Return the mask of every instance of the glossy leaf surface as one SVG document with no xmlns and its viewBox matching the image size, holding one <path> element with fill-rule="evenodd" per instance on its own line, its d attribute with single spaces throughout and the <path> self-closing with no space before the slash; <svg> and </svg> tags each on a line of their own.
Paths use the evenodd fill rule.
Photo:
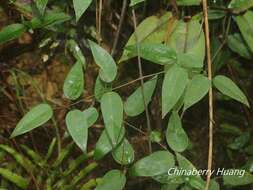
<svg viewBox="0 0 253 190">
<path fill-rule="evenodd" d="M 125 46 L 126 47 L 131 46 L 136 44 L 136 36 L 140 45 L 143 42 L 155 43 L 159 43 L 163 41 L 167 31 L 167 24 L 172 15 L 170 12 L 168 12 L 160 17 L 154 16 L 152 16 L 148 17 L 141 22 L 137 27 L 136 31 L 131 35 L 128 41 Z M 136 53 L 132 53 L 134 52 L 125 49 L 122 56 L 121 55 L 120 62 L 121 62 L 125 61 L 136 56 Z"/>
<path fill-rule="evenodd" d="M 76 17 L 76 21 L 80 21 L 79 20 L 83 14 L 87 9 L 91 3 L 93 1 L 91 0 L 73 0 L 73 3 Z"/>
<path fill-rule="evenodd" d="M 179 113 L 173 112 L 170 118 L 167 129 L 166 134 L 166 138 L 167 142 L 171 149 L 178 152 L 183 152 L 188 146 L 188 137 L 186 133 L 182 127 L 181 120 L 178 114 Z"/>
<path fill-rule="evenodd" d="M 243 92 L 240 89 L 233 81 L 225 76 L 219 75 L 213 79 L 213 83 L 216 88 L 223 94 L 228 96 L 248 106 L 249 106 L 248 100 L 247 99 Z"/>
<path fill-rule="evenodd" d="M 96 146 L 94 152 L 94 156 L 95 160 L 99 160 L 101 159 L 107 154 L 111 151 L 112 151 L 113 147 L 114 147 L 106 131 L 107 130 L 104 130 L 99 138 L 99 139 L 96 144 Z M 120 134 L 117 144 L 119 144 L 122 140 L 124 136 L 125 133 L 125 129 L 124 128 L 120 129 L 123 130 L 118 134 Z"/>
<path fill-rule="evenodd" d="M 167 113 L 171 111 L 172 109 L 176 104 L 182 95 L 184 91 L 188 81 L 188 75 L 185 69 L 182 68 L 176 65 L 175 65 L 167 71 L 163 82 L 162 91 L 162 116 L 165 117 Z"/>
<path fill-rule="evenodd" d="M 81 62 L 77 62 L 71 69 L 68 74 L 64 82 L 63 90 L 64 94 L 68 99 L 75 100 L 80 97 L 83 92 L 84 88 L 84 76 L 83 72 L 82 63 Z"/>
<path fill-rule="evenodd" d="M 248 11 L 242 15 L 237 16 L 236 19 L 237 24 L 240 30 L 242 35 L 249 47 L 252 53 L 253 51 L 253 22 L 252 24 L 253 16 L 253 11 Z"/>
<path fill-rule="evenodd" d="M 252 53 L 250 51 L 248 46 L 245 42 L 243 38 L 239 33 L 234 33 L 236 34 L 230 35 L 228 37 L 228 45 L 230 49 L 236 53 L 237 53 L 243 57 L 247 59 L 251 59 L 252 55 Z"/>
<path fill-rule="evenodd" d="M 86 118 L 84 117 L 84 113 L 79 110 L 73 110 L 69 112 L 68 113 L 66 117 L 66 122 L 67 128 L 70 134 L 74 141 L 82 151 L 86 152 L 87 147 L 88 133 L 88 127 Z"/>
<path fill-rule="evenodd" d="M 23 117 L 18 123 L 11 135 L 12 138 L 23 134 L 28 132 L 42 125 L 48 121 L 53 115 L 53 111 L 50 105 L 46 104 L 39 104 L 31 109 L 28 113 L 26 113 Z"/>
<path fill-rule="evenodd" d="M 126 178 L 124 174 L 121 171 L 117 170 L 112 170 L 108 172 L 103 176 L 103 177 L 101 181 L 96 188 L 96 190 L 123 190 L 124 187 L 126 183 Z"/>
<path fill-rule="evenodd" d="M 147 176 L 145 177 L 151 176 L 155 176 L 160 175 L 169 171 L 167 170 L 175 165 L 174 157 L 170 152 L 166 151 L 157 151 L 148 156 L 143 158 L 138 161 L 131 167 L 130 171 L 130 175 L 135 176 Z"/>
<path fill-rule="evenodd" d="M 96 63 L 100 68 L 99 75 L 101 79 L 105 82 L 109 83 L 113 81 L 115 78 L 117 74 L 117 68 L 116 64 L 114 60 L 108 52 L 93 41 L 89 41 L 89 42 L 94 59 Z"/>
<path fill-rule="evenodd" d="M 140 114 L 145 110 L 144 99 L 147 106 L 150 102 L 156 86 L 157 81 L 157 77 L 156 77 L 144 83 L 143 88 L 144 94 L 144 98 L 143 100 L 142 87 L 140 87 L 137 89 L 129 96 L 124 105 L 124 109 L 127 115 L 132 117 Z"/>
<path fill-rule="evenodd" d="M 125 48 L 128 50 L 132 52 L 132 54 L 137 56 L 138 52 L 138 48 L 139 48 L 139 54 L 142 58 L 154 63 L 162 65 L 172 64 L 176 62 L 177 58 L 177 54 L 176 54 L 175 50 L 174 50 L 163 44 L 155 43 L 141 43 L 137 49 L 137 45 L 133 45 Z"/>
<path fill-rule="evenodd" d="M 84 116 L 87 123 L 88 127 L 92 126 L 97 120 L 99 115 L 96 109 L 97 108 L 91 107 L 83 111 L 83 116 Z"/>
<path fill-rule="evenodd" d="M 109 92 L 105 94 L 104 94 L 102 98 L 101 99 L 101 107 L 105 128 L 111 141 L 113 146 L 116 146 L 118 143 L 118 139 L 119 141 L 120 134 L 123 130 L 122 131 L 123 125 L 123 103 L 120 96 L 117 93 L 113 92 Z"/>
<path fill-rule="evenodd" d="M 0 44 L 13 40 L 21 36 L 26 30 L 26 29 L 25 25 L 21 24 L 12 24 L 7 26 L 2 29 L 1 28 L 0 35 Z"/>
<path fill-rule="evenodd" d="M 118 146 L 114 149 L 112 154 L 115 161 L 118 163 L 122 165 L 126 165 L 131 164 L 134 160 L 134 150 L 132 146 L 127 139 L 124 139 L 119 146 Z"/>
<path fill-rule="evenodd" d="M 208 78 L 202 75 L 197 75 L 193 77 L 187 86 L 185 95 L 184 100 L 184 110 L 185 110 L 193 105 L 202 99 L 208 92 L 210 87 L 211 87 L 211 83 Z"/>
</svg>

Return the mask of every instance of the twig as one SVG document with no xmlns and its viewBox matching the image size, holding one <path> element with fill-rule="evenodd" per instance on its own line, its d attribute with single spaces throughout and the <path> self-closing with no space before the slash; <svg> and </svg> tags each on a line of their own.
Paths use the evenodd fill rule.
<svg viewBox="0 0 253 190">
<path fill-rule="evenodd" d="M 147 136 L 147 134 L 145 132 L 138 128 L 126 121 L 124 121 L 125 124 L 130 127 L 142 134 L 142 135 Z"/>
<path fill-rule="evenodd" d="M 113 90 L 116 90 L 124 87 L 134 83 L 138 81 L 143 80 L 147 78 L 153 77 L 157 75 L 159 75 L 165 73 L 165 71 L 160 71 L 162 72 L 158 72 L 153 74 L 146 75 L 133 80 L 124 84 L 114 87 Z"/>
<path fill-rule="evenodd" d="M 103 5 L 103 0 L 97 0 L 96 3 L 97 1 L 96 14 L 96 23 L 97 33 L 96 31 L 97 35 L 97 41 L 100 45 L 102 41 L 101 32 L 102 13 Z"/>
<path fill-rule="evenodd" d="M 213 113 L 213 94 L 212 87 L 210 87 L 209 92 L 209 139 L 208 158 L 208 172 L 206 185 L 205 190 L 209 190 L 210 183 L 211 177 L 212 164 L 213 156 L 213 120 L 214 122 Z M 207 57 L 208 71 L 208 78 L 211 82 L 212 80 L 212 62 L 210 44 L 209 28 L 208 15 L 208 11 L 207 0 L 203 0 L 203 9 L 205 25 L 205 30 L 206 48 Z"/>
<path fill-rule="evenodd" d="M 143 135 L 145 136 L 143 137 L 147 137 L 147 141 L 149 139 L 149 135 L 148 137 L 147 134 L 140 129 L 131 124 L 126 121 L 123 122 L 130 127 Z M 165 149 L 163 150 L 168 150 L 167 147 L 159 142 L 155 142 L 160 146 L 161 146 L 161 148 Z"/>
<path fill-rule="evenodd" d="M 227 42 L 229 30 L 231 25 L 231 17 L 229 17 L 228 22 L 224 36 L 224 39 L 221 44 L 213 55 L 212 58 L 212 63 L 214 61 L 217 56 L 220 52 Z"/>
<path fill-rule="evenodd" d="M 118 43 L 119 37 L 122 27 L 125 16 L 125 15 L 127 8 L 127 0 L 123 0 L 123 3 L 121 13 L 120 19 L 118 27 L 115 38 L 111 52 L 111 55 L 114 56 L 116 48 Z"/>
<path fill-rule="evenodd" d="M 178 20 L 179 16 L 179 11 L 176 0 L 171 0 L 171 4 L 173 8 L 173 16 L 177 18 Z"/>
<path fill-rule="evenodd" d="M 150 118 L 148 110 L 147 105 L 145 98 L 144 89 L 144 84 L 143 75 L 141 59 L 140 54 L 139 40 L 136 31 L 137 27 L 137 23 L 136 19 L 135 10 L 133 9 L 132 11 L 134 26 L 136 42 L 138 62 L 139 74 L 139 75 L 141 79 L 141 90 L 143 99 L 143 103 L 144 103 L 146 117 L 148 130 L 148 132 L 149 136 L 152 130 L 150 122 Z M 150 138 L 148 142 L 149 146 L 149 152 L 152 153 L 152 146 Z"/>
<path fill-rule="evenodd" d="M 148 78 L 161 74 L 165 73 L 165 71 L 160 71 L 162 72 L 159 72 L 143 76 L 144 77 L 140 77 L 131 81 L 115 87 L 113 88 L 112 89 L 112 90 L 116 90 L 130 85 L 141 80 L 143 80 L 147 78 Z M 96 95 L 93 95 L 86 97 L 85 100 L 83 100 L 83 99 L 72 104 L 69 106 L 72 106 L 80 103 L 86 100 L 90 100 L 89 99 L 94 97 Z"/>
</svg>

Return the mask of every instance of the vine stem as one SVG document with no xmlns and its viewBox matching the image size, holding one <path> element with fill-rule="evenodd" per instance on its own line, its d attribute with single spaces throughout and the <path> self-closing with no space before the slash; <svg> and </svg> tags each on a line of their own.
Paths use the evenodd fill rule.
<svg viewBox="0 0 253 190">
<path fill-rule="evenodd" d="M 131 81 L 120 85 L 112 88 L 112 90 L 117 90 L 130 85 L 143 79 L 144 79 L 156 76 L 162 74 L 166 73 L 164 72 L 166 71 L 161 71 L 159 72 L 147 75 L 145 75 L 142 77 L 140 77 Z M 85 99 L 80 100 L 74 103 L 70 104 L 70 106 L 73 106 L 85 101 L 86 100 L 88 101 L 96 95 L 93 95 L 95 94 L 91 95 L 87 97 L 85 97 Z M 58 103 L 51 101 L 53 103 L 59 105 Z M 60 106 L 64 107 L 64 109 L 69 107 L 65 107 L 61 105 Z"/>
<path fill-rule="evenodd" d="M 96 36 L 98 43 L 101 44 L 102 38 L 101 34 L 102 22 L 102 14 L 103 4 L 103 0 L 97 0 L 96 3 L 96 34 L 97 32 Z"/>
<path fill-rule="evenodd" d="M 213 157 L 213 114 L 213 94 L 212 87 L 210 87 L 209 92 L 209 139 L 208 158 L 208 172 L 207 179 L 206 183 L 205 190 L 209 190 L 210 182 L 211 178 L 211 174 Z M 208 78 L 211 82 L 212 80 L 212 60 L 211 56 L 210 39 L 208 16 L 208 9 L 207 0 L 203 0 L 203 10 L 204 16 L 205 30 L 206 48 L 207 58 L 208 74 Z"/>
<path fill-rule="evenodd" d="M 148 132 L 149 136 L 152 130 L 150 120 L 149 111 L 148 113 L 147 103 L 145 99 L 144 88 L 144 82 L 143 77 L 142 64 L 140 54 L 139 40 L 136 32 L 137 26 L 137 22 L 134 8 L 132 11 L 134 27 L 136 43 L 137 53 L 138 62 L 139 76 L 141 79 L 141 89 L 143 100 L 144 105 L 145 109 L 146 118 L 147 122 Z M 148 142 L 149 148 L 149 153 L 152 153 L 152 144 L 150 138 Z"/>
<path fill-rule="evenodd" d="M 120 19 L 118 27 L 115 38 L 113 44 L 112 50 L 111 51 L 111 55 L 114 56 L 115 54 L 115 50 L 116 50 L 119 39 L 120 34 L 122 27 L 126 12 L 127 8 L 128 0 L 123 0 L 123 2 L 122 6 Z"/>
</svg>

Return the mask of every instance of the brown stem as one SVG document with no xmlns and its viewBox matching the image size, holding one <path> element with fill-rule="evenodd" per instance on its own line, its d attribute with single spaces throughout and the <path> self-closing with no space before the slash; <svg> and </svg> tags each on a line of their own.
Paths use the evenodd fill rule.
<svg viewBox="0 0 253 190">
<path fill-rule="evenodd" d="M 206 185 L 205 190 L 209 190 L 210 182 L 211 178 L 211 174 L 213 157 L 213 114 L 213 94 L 212 87 L 210 87 L 209 92 L 209 139 L 208 158 L 208 172 Z M 205 30 L 206 48 L 207 57 L 208 73 L 208 78 L 211 82 L 212 80 L 212 61 L 211 54 L 209 30 L 208 13 L 208 9 L 207 0 L 203 0 L 203 9 L 205 26 Z"/>
<path fill-rule="evenodd" d="M 164 74 L 165 72 L 166 71 L 163 71 L 159 72 L 143 76 L 144 77 L 140 77 L 131 81 L 120 85 L 113 88 L 111 89 L 113 90 L 117 90 L 119 89 L 130 85 L 143 79 L 149 78 L 153 77 L 157 75 Z M 83 99 L 81 100 L 80 100 L 70 105 L 71 106 L 73 106 L 80 103 L 84 101 Z M 87 100 L 88 102 L 89 99 L 94 97 L 96 95 L 92 95 L 84 98 L 86 99 L 84 100 Z M 64 107 L 64 109 L 67 108 L 69 107 Z M 52 103 L 54 103 L 53 101 Z"/>
<path fill-rule="evenodd" d="M 117 44 L 118 44 L 119 37 L 122 27 L 125 16 L 125 15 L 127 8 L 127 2 L 128 2 L 127 0 L 123 0 L 123 3 L 121 13 L 120 19 L 117 31 L 113 45 L 111 52 L 111 55 L 114 56 L 116 48 L 117 48 Z"/>
<path fill-rule="evenodd" d="M 147 106 L 147 102 L 145 101 L 144 86 L 143 74 L 142 67 L 141 59 L 140 54 L 139 40 L 136 32 L 137 26 L 136 16 L 135 13 L 134 8 L 132 11 L 134 26 L 136 42 L 138 62 L 139 74 L 140 79 L 141 77 L 141 90 L 143 99 L 143 103 L 144 103 L 146 117 L 148 130 L 148 132 L 149 136 L 152 130 L 150 122 L 150 118 L 149 113 Z M 150 138 L 148 142 L 149 146 L 149 152 L 152 153 L 152 146 Z"/>
<path fill-rule="evenodd" d="M 171 0 L 171 4 L 173 8 L 173 14 L 175 15 L 172 15 L 178 19 L 179 17 L 179 11 L 176 0 Z"/>
<path fill-rule="evenodd" d="M 97 36 L 96 35 L 97 39 L 97 41 L 100 45 L 102 41 L 101 33 L 101 29 L 102 15 L 103 4 L 103 0 L 97 0 L 96 3 L 96 24 L 97 32 L 96 30 Z"/>
</svg>

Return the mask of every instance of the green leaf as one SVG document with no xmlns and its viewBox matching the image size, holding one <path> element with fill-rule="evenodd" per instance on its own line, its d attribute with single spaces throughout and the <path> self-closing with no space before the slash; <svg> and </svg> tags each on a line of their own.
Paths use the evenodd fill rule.
<svg viewBox="0 0 253 190">
<path fill-rule="evenodd" d="M 206 183 L 203 179 L 196 176 L 191 176 L 189 179 L 188 183 L 189 183 L 192 188 L 200 190 L 205 190 Z M 219 184 L 214 180 L 211 180 L 210 183 L 209 189 L 212 190 L 220 190 Z"/>
<path fill-rule="evenodd" d="M 245 42 L 243 38 L 239 33 L 234 33 L 236 34 L 230 35 L 228 37 L 228 45 L 230 49 L 236 53 L 237 53 L 241 56 L 247 59 L 251 59 L 252 55 L 249 49 L 247 44 Z"/>
<path fill-rule="evenodd" d="M 124 105 L 124 109 L 126 114 L 129 116 L 133 117 L 138 115 L 142 113 L 145 109 L 145 108 L 142 91 L 142 87 L 139 87 L 138 89 L 134 91 L 134 93 L 129 96 Z M 157 81 L 157 77 L 155 77 L 150 80 L 144 83 L 143 88 L 145 103 L 148 105 L 150 102 L 156 86 Z"/>
<path fill-rule="evenodd" d="M 215 10 L 209 9 L 208 12 L 208 19 L 210 20 L 214 20 L 224 18 L 226 15 L 226 11 L 222 10 Z M 203 17 L 203 13 L 201 13 L 202 15 Z"/>
<path fill-rule="evenodd" d="M 186 176 L 182 176 L 188 187 L 189 184 L 190 186 L 186 189 L 192 189 L 192 188 L 200 190 L 205 190 L 205 188 L 206 182 L 199 176 L 201 175 L 184 175 Z M 188 160 L 184 157 L 178 153 L 176 153 L 176 156 L 178 161 L 179 167 L 181 170 L 192 171 L 197 171 L 197 170 L 193 164 Z M 219 190 L 219 185 L 215 180 L 211 180 L 209 189 L 212 190 Z"/>
<path fill-rule="evenodd" d="M 171 64 L 175 63 L 177 59 L 177 55 L 175 51 L 167 46 L 163 44 L 155 43 L 141 43 L 139 47 L 139 53 L 142 58 L 157 64 L 164 65 Z M 137 46 L 135 45 L 133 45 L 125 48 L 129 51 L 130 51 L 137 56 L 138 54 Z"/>
<path fill-rule="evenodd" d="M 196 5 L 200 5 L 201 1 L 202 0 L 176 0 L 177 4 L 177 5 L 182 6 L 189 6 Z"/>
<path fill-rule="evenodd" d="M 75 159 L 70 161 L 68 167 L 68 168 L 61 174 L 65 177 L 71 174 L 77 169 L 86 161 L 93 156 L 93 152 L 91 152 L 87 154 L 83 154 L 79 156 Z"/>
<path fill-rule="evenodd" d="M 97 111 L 94 107 L 91 107 L 83 111 L 83 115 L 87 123 L 88 127 L 92 126 L 97 120 L 99 115 Z"/>
<path fill-rule="evenodd" d="M 26 30 L 26 29 L 25 25 L 21 24 L 12 24 L 7 26 L 2 29 L 1 28 L 0 35 L 0 44 L 13 40 L 20 37 Z"/>
<path fill-rule="evenodd" d="M 122 165 L 126 165 L 131 164 L 134 160 L 134 150 L 132 146 L 127 139 L 124 139 L 119 146 L 116 147 L 112 153 L 114 160 L 118 163 Z"/>
<path fill-rule="evenodd" d="M 174 173 L 173 170 L 178 167 L 173 167 L 168 170 L 168 172 L 164 173 L 164 174 L 152 177 L 153 179 L 162 184 L 168 184 L 173 185 L 171 184 L 179 185 L 185 183 L 185 181 L 183 177 Z"/>
<path fill-rule="evenodd" d="M 107 132 L 113 146 L 115 146 L 118 144 L 118 140 L 122 131 L 123 125 L 123 104 L 121 98 L 117 93 L 113 92 L 109 92 L 105 94 L 104 94 L 102 98 L 101 99 L 101 107 L 105 128 Z"/>
<path fill-rule="evenodd" d="M 146 0 L 131 0 L 129 7 L 130 6 L 131 7 L 136 5 L 145 1 Z"/>
<path fill-rule="evenodd" d="M 53 115 L 53 111 L 50 105 L 46 104 L 40 104 L 34 107 L 27 113 L 25 115 L 18 123 L 11 135 L 11 138 L 21 135 L 30 131 L 42 125 L 48 121 Z"/>
<path fill-rule="evenodd" d="M 241 129 L 239 128 L 237 127 L 239 126 L 234 126 L 230 124 L 226 123 L 222 123 L 224 124 L 220 124 L 220 131 L 223 133 L 235 135 L 238 136 L 236 135 L 241 135 L 242 133 Z"/>
<path fill-rule="evenodd" d="M 224 10 L 210 9 L 209 7 L 208 12 L 208 19 L 211 20 L 216 20 L 224 18 L 226 16 L 227 12 Z M 196 14 L 192 17 L 192 20 L 198 20 L 200 21 L 204 19 L 204 17 L 203 12 L 200 12 Z"/>
<path fill-rule="evenodd" d="M 56 137 L 54 137 L 51 142 L 48 148 L 47 153 L 44 159 L 44 163 L 45 162 L 52 156 L 57 140 Z"/>
<path fill-rule="evenodd" d="M 197 170 L 193 164 L 187 159 L 185 157 L 178 153 L 176 153 L 176 156 L 178 163 L 180 169 L 188 171 L 195 171 Z M 186 181 L 191 181 L 190 185 L 197 189 L 204 190 L 205 185 L 203 184 L 205 184 L 203 179 L 198 175 L 186 175 L 184 176 Z"/>
<path fill-rule="evenodd" d="M 157 151 L 148 156 L 143 158 L 135 163 L 131 168 L 130 171 L 130 175 L 133 176 L 145 176 L 147 177 L 160 175 L 165 173 L 168 172 L 169 168 L 173 167 L 175 163 L 174 157 L 170 152 L 166 151 Z"/>
<path fill-rule="evenodd" d="M 15 159 L 16 163 L 17 163 L 24 168 L 27 172 L 29 174 L 33 171 L 35 167 L 33 163 L 27 158 L 21 154 L 17 152 L 17 151 L 6 145 L 2 144 L 0 144 L 0 149 L 6 152 L 12 156 Z"/>
<path fill-rule="evenodd" d="M 92 0 L 73 0 L 73 4 L 75 12 L 76 18 L 77 23 L 79 19 L 80 19 L 84 12 L 85 12 L 92 2 Z"/>
<path fill-rule="evenodd" d="M 225 185 L 238 186 L 247 185 L 253 183 L 253 175 L 247 172 L 245 172 L 245 174 L 241 176 L 240 173 L 240 172 L 242 172 L 237 169 L 230 169 L 225 171 L 227 172 L 225 173 L 229 174 L 230 173 L 234 175 L 223 175 L 224 186 Z"/>
<path fill-rule="evenodd" d="M 227 146 L 231 149 L 235 150 L 239 150 L 243 148 L 247 143 L 249 143 L 251 136 L 249 132 L 244 132 L 244 133 L 239 136 L 240 137 L 235 138 L 235 140 Z"/>
<path fill-rule="evenodd" d="M 253 0 L 232 0 L 228 6 L 228 8 L 233 9 L 234 12 L 239 13 L 244 11 L 252 7 L 253 7 Z"/>
<path fill-rule="evenodd" d="M 112 143 L 109 138 L 107 133 L 106 130 L 104 130 L 101 135 L 97 143 L 96 142 L 96 146 L 94 152 L 94 158 L 95 160 L 99 160 L 101 159 L 107 154 L 111 151 L 112 151 L 113 147 Z M 123 128 L 122 127 L 122 132 L 120 132 L 120 136 L 117 143 L 118 145 L 122 140 L 123 138 L 125 133 L 125 129 Z"/>
<path fill-rule="evenodd" d="M 87 147 L 88 133 L 88 127 L 86 118 L 84 116 L 83 112 L 82 112 L 79 110 L 73 110 L 69 112 L 68 113 L 66 116 L 66 122 L 67 128 L 70 134 L 74 141 L 83 152 L 86 152 Z"/>
<path fill-rule="evenodd" d="M 169 69 L 165 75 L 162 88 L 162 117 L 164 118 L 169 111 L 174 107 L 182 95 L 184 91 L 188 81 L 188 75 L 185 69 L 182 68 L 176 65 L 173 66 L 173 67 Z"/>
<path fill-rule="evenodd" d="M 193 176 L 189 178 L 189 182 L 190 186 L 194 188 L 194 189 L 203 190 L 205 189 L 205 185 L 206 185 L 205 181 L 201 178 L 198 178 L 194 176 Z"/>
<path fill-rule="evenodd" d="M 35 2 L 36 6 L 42 15 L 44 14 L 48 1 L 49 0 L 35 0 Z"/>
<path fill-rule="evenodd" d="M 31 158 L 33 162 L 39 166 L 41 166 L 41 164 L 43 161 L 42 157 L 31 148 L 30 148 L 27 146 L 23 144 L 21 144 L 21 147 L 27 155 Z"/>
<path fill-rule="evenodd" d="M 247 11 L 245 14 L 237 16 L 236 19 L 237 24 L 243 36 L 251 51 L 252 53 L 253 51 L 253 22 L 252 24 L 253 16 L 253 11 Z"/>
<path fill-rule="evenodd" d="M 27 189 L 29 184 L 29 180 L 19 175 L 14 173 L 7 169 L 1 168 L 0 169 L 0 175 L 4 178 L 13 183 L 17 186 L 21 188 L 22 189 Z"/>
<path fill-rule="evenodd" d="M 160 143 L 162 140 L 162 135 L 160 131 L 154 130 L 152 131 L 151 132 L 149 137 L 151 141 L 152 142 Z"/>
<path fill-rule="evenodd" d="M 125 46 L 126 47 L 131 46 L 136 44 L 136 36 L 140 44 L 144 42 L 153 43 L 158 43 L 163 42 L 165 37 L 167 33 L 168 22 L 172 15 L 170 12 L 168 12 L 161 17 L 153 16 L 148 17 L 144 20 L 138 25 L 136 30 L 130 37 L 128 41 Z M 136 56 L 136 53 L 132 53 L 134 52 L 125 49 L 121 58 L 119 62 L 122 62 L 127 60 Z"/>
<path fill-rule="evenodd" d="M 181 154 L 177 153 L 176 152 L 176 156 L 179 166 L 179 168 L 186 170 L 190 170 L 191 171 L 196 170 L 195 166 L 188 160 L 183 156 Z M 197 177 L 201 178 L 200 177 L 200 176 L 197 175 Z"/>
<path fill-rule="evenodd" d="M 96 188 L 96 190 L 123 190 L 124 187 L 126 183 L 126 178 L 124 174 L 121 171 L 117 170 L 112 170 L 108 172 L 103 176 L 103 177 L 101 181 Z"/>
<path fill-rule="evenodd" d="M 213 178 L 210 183 L 210 190 L 220 190 L 220 186 L 218 182 L 216 182 Z"/>
<path fill-rule="evenodd" d="M 46 12 L 42 19 L 38 17 L 34 17 L 31 21 L 25 23 L 29 26 L 29 27 L 33 29 L 42 28 L 46 28 L 62 23 L 67 21 L 71 19 L 71 17 L 65 13 L 63 12 L 48 12 L 47 14 Z"/>
<path fill-rule="evenodd" d="M 109 83 L 113 81 L 115 78 L 117 74 L 117 68 L 116 64 L 114 60 L 109 53 L 97 44 L 94 42 L 89 40 L 90 47 L 95 61 L 96 63 L 100 68 L 99 75 L 101 79 L 105 82 Z"/>
<path fill-rule="evenodd" d="M 232 80 L 224 76 L 220 75 L 218 76 L 217 76 L 213 79 L 213 83 L 216 88 L 222 93 L 246 105 L 249 107 L 249 104 L 247 99 L 243 92 L 240 90 Z"/>
<path fill-rule="evenodd" d="M 80 170 L 78 174 L 74 175 L 76 176 L 71 180 L 70 187 L 65 189 L 69 189 L 69 188 L 71 189 L 78 184 L 79 181 L 82 181 L 86 179 L 88 174 L 89 174 L 95 169 L 99 166 L 98 165 L 96 162 L 92 162 L 85 167 Z M 63 182 L 65 181 L 63 178 Z"/>
<path fill-rule="evenodd" d="M 177 62 L 178 64 L 184 66 L 182 67 L 195 68 L 202 68 L 205 56 L 205 42 L 204 33 L 201 24 L 196 20 L 192 20 L 188 22 L 178 21 L 171 35 L 167 44 L 177 52 Z"/>
<path fill-rule="evenodd" d="M 188 137 L 186 133 L 182 127 L 181 120 L 178 114 L 179 113 L 173 112 L 170 118 L 167 129 L 166 134 L 166 139 L 168 144 L 172 150 L 179 152 L 183 152 L 188 146 L 189 142 Z"/>
<path fill-rule="evenodd" d="M 70 39 L 67 43 L 67 45 L 69 49 L 72 53 L 76 60 L 81 62 L 84 67 L 86 63 L 86 62 L 85 58 L 79 46 L 76 41 L 75 41 L 71 39 L 71 41 Z"/>
<path fill-rule="evenodd" d="M 67 146 L 62 149 L 61 150 L 57 158 L 52 165 L 53 168 L 56 168 L 60 166 L 64 160 L 65 159 L 67 158 L 73 149 L 74 147 L 74 143 L 72 142 L 68 144 L 67 145 Z"/>
<path fill-rule="evenodd" d="M 63 88 L 64 94 L 68 99 L 75 100 L 80 97 L 83 92 L 84 88 L 84 76 L 83 72 L 82 63 L 78 61 L 75 64 L 71 69 L 68 74 L 64 82 L 64 84 Z"/>
<path fill-rule="evenodd" d="M 188 109 L 190 107 L 199 101 L 207 94 L 209 89 L 210 89 L 211 83 L 208 78 L 202 75 L 197 75 L 192 78 L 192 79 L 189 83 L 186 89 L 186 92 L 184 98 L 184 110 Z"/>
<path fill-rule="evenodd" d="M 106 93 L 111 91 L 111 89 L 108 85 L 108 84 L 102 81 L 99 76 L 98 76 L 95 83 L 94 94 L 97 101 L 100 101 L 103 95 Z"/>
<path fill-rule="evenodd" d="M 22 11 L 22 14 L 27 15 L 32 15 L 34 12 L 34 8 L 33 3 L 27 3 L 27 1 L 11 1 L 10 4 L 13 5 L 18 8 L 21 13 Z"/>
</svg>

